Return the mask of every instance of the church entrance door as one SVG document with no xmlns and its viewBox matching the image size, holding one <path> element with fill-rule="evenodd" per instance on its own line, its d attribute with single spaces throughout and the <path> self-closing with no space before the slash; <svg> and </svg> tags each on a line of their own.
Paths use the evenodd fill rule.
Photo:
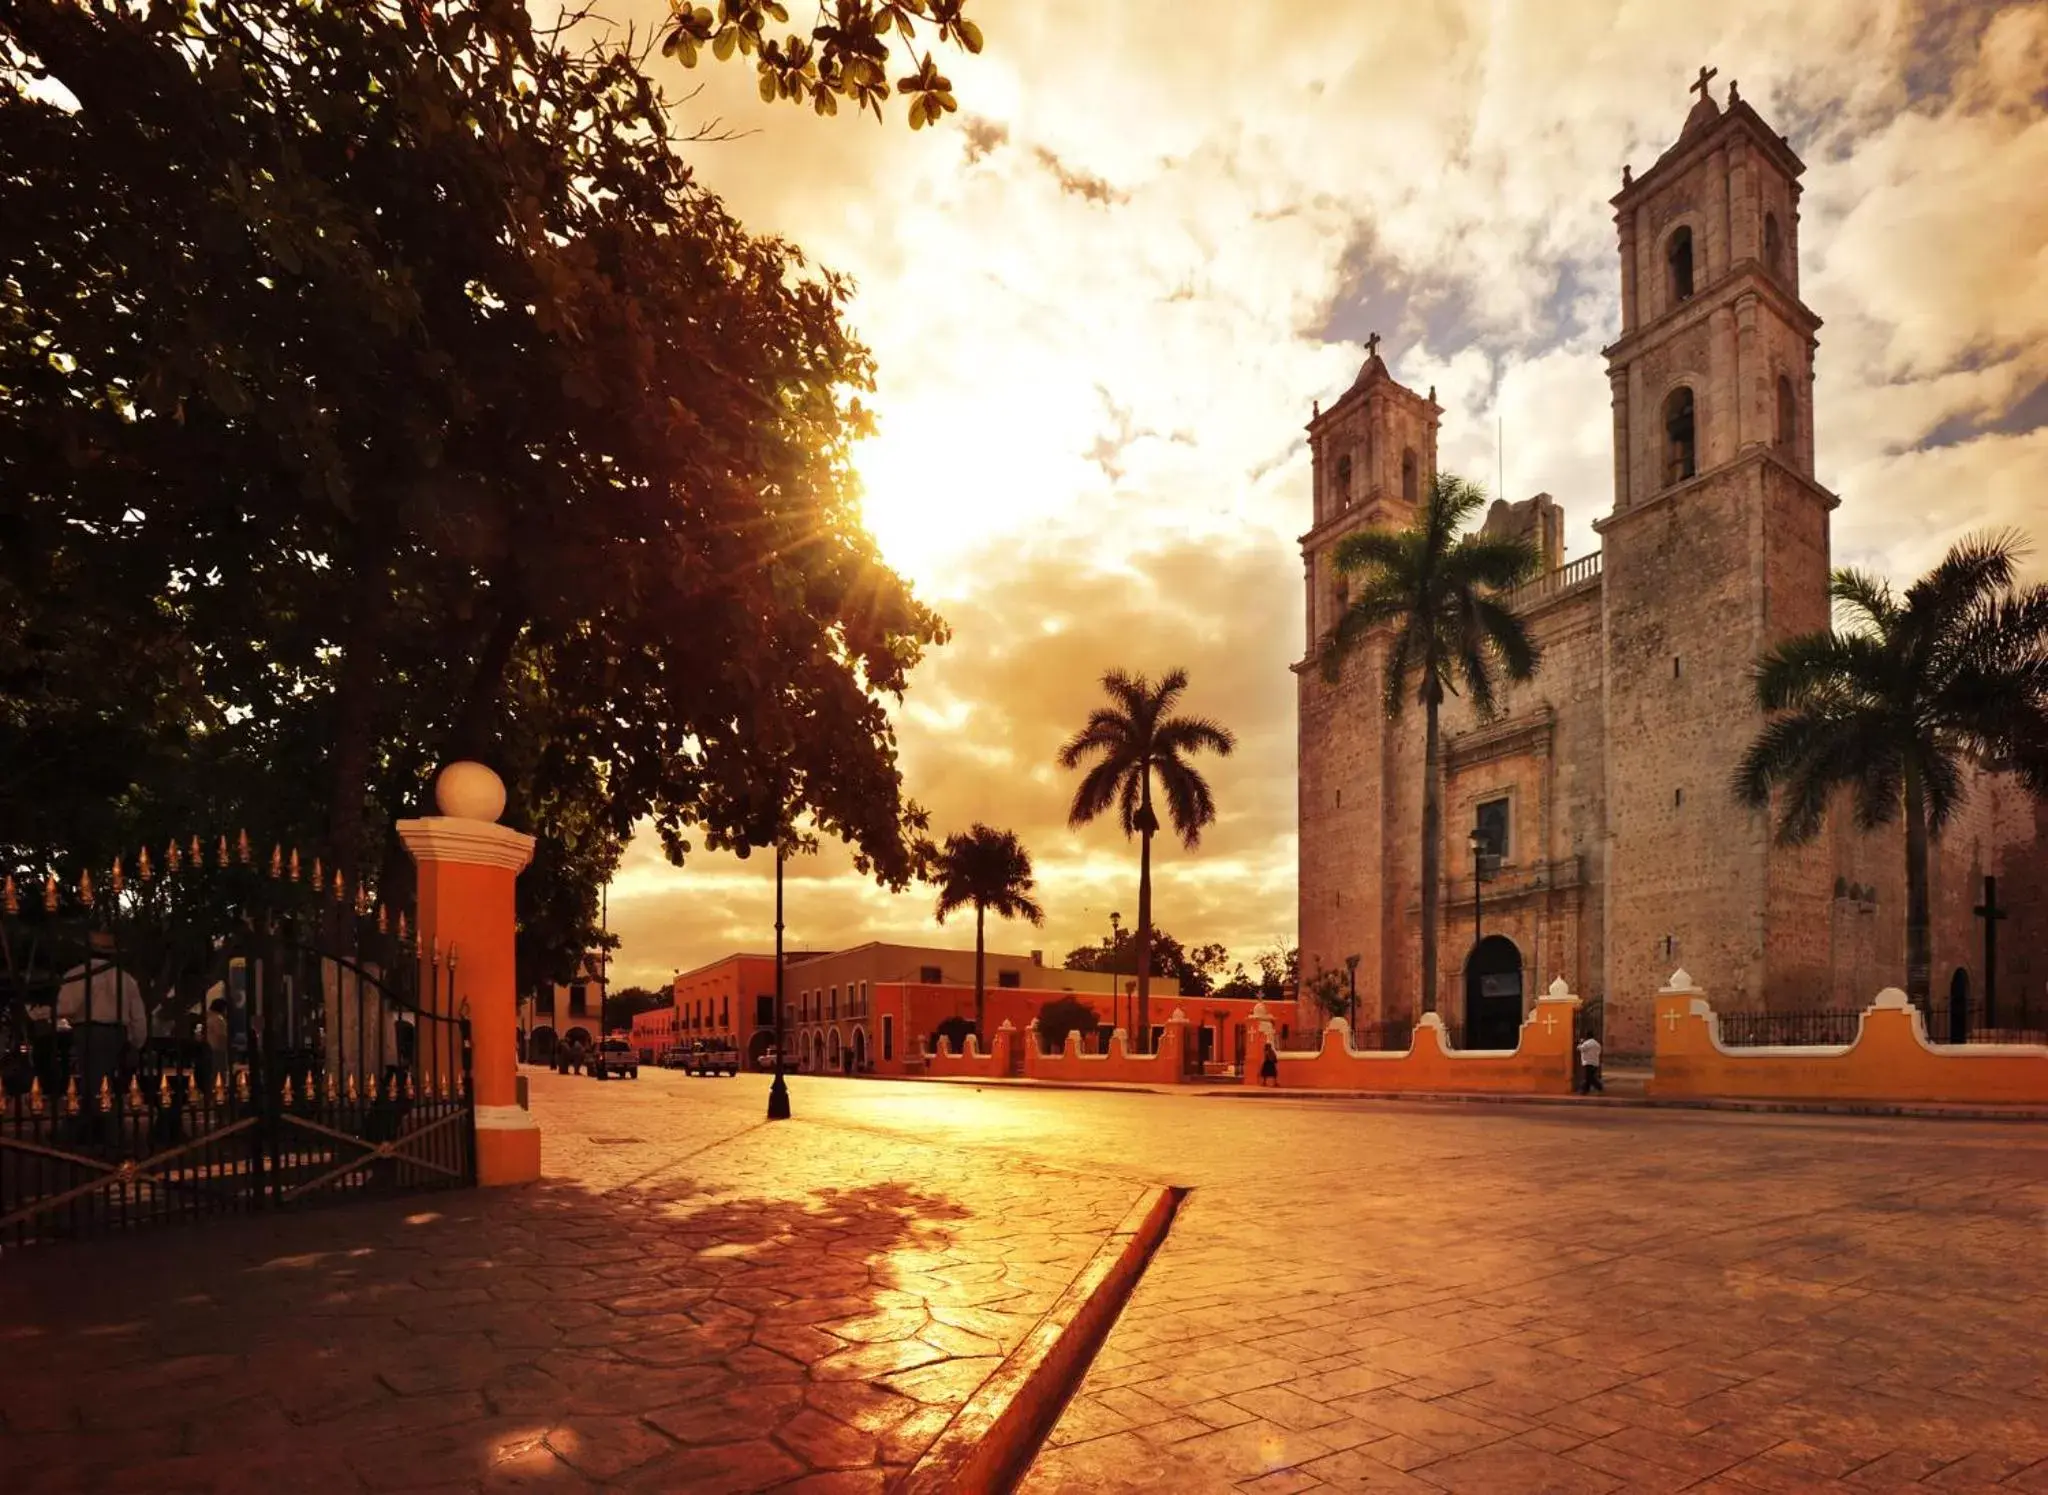
<svg viewBox="0 0 2048 1495">
<path fill-rule="evenodd" d="M 1468 958 L 1466 969 L 1466 1003 L 1463 1044 L 1466 1049 L 1512 1049 L 1517 1046 L 1522 1014 L 1523 979 L 1521 954 L 1513 941 L 1495 934 L 1478 942 Z"/>
</svg>

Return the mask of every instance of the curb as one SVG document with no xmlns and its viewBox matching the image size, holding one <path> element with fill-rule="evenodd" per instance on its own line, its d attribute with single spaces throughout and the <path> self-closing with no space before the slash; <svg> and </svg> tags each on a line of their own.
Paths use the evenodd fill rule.
<svg viewBox="0 0 2048 1495">
<path fill-rule="evenodd" d="M 907 1495 L 998 1495 L 1015 1487 L 1058 1418 L 1170 1226 L 1188 1190 L 1156 1186 L 1143 1195 L 1037 1325 L 957 1413 L 898 1488 Z"/>
<path fill-rule="evenodd" d="M 1293 1100 L 1367 1100 L 1459 1105 L 1539 1105 L 1587 1110 L 1618 1109 L 1676 1110 L 1916 1118 L 1967 1121 L 2048 1121 L 2048 1108 L 2033 1106 L 2003 1106 L 1898 1102 L 1842 1102 L 1701 1097 L 1675 1098 L 1611 1096 L 1596 1097 L 1506 1093 L 1276 1089 L 1254 1087 L 1246 1090 L 1212 1089 L 1189 1092 L 1207 1098 Z"/>
</svg>

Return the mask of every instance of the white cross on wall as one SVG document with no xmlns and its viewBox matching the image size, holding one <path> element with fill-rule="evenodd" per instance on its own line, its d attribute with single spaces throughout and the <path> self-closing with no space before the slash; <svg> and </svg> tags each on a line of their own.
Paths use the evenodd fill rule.
<svg viewBox="0 0 2048 1495">
<path fill-rule="evenodd" d="M 1546 1012 L 1543 1017 L 1543 1023 L 1547 1033 L 1553 1033 L 1556 1025 L 1556 1014 L 1552 1012 Z"/>
<path fill-rule="evenodd" d="M 1664 1015 L 1668 1031 L 1674 1032 L 1679 1015 L 1676 1010 L 1672 1009 L 1667 1011 Z"/>
</svg>

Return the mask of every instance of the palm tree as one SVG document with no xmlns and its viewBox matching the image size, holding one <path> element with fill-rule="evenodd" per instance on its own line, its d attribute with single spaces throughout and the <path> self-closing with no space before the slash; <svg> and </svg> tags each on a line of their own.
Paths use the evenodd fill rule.
<svg viewBox="0 0 2048 1495">
<path fill-rule="evenodd" d="M 1447 695 L 1463 689 L 1481 720 L 1495 715 L 1498 676 L 1522 683 L 1533 677 L 1540 656 L 1522 621 L 1498 595 L 1533 575 L 1541 563 L 1535 546 L 1516 536 L 1459 533 L 1486 502 L 1481 486 L 1440 472 L 1408 527 L 1362 529 L 1338 543 L 1334 560 L 1339 576 L 1358 582 L 1319 648 L 1324 680 L 1335 682 L 1346 659 L 1371 638 L 1386 639 L 1382 703 L 1389 717 L 1398 719 L 1412 690 L 1425 715 L 1424 780 L 1421 823 L 1422 1011 L 1436 1010 L 1441 844 L 1440 710 Z"/>
<path fill-rule="evenodd" d="M 1817 836 L 1836 791 L 1852 793 L 1857 823 L 1866 830 L 1892 824 L 1904 808 L 1907 868 L 1907 991 L 1924 1008 L 1930 995 L 1928 848 L 1962 803 L 1965 757 L 2008 761 L 2036 795 L 2048 794 L 2048 585 L 2015 586 L 2014 571 L 2024 549 L 2017 534 L 1967 536 L 1899 599 L 1886 581 L 1857 569 L 1837 569 L 1831 581 L 1836 627 L 1786 640 L 1760 658 L 1754 676 L 1758 705 L 1773 714 L 1737 767 L 1733 792 L 1748 807 L 1768 810 L 1774 789 L 1782 791 L 1776 841 L 1785 847 Z"/>
<path fill-rule="evenodd" d="M 986 1044 L 984 958 L 985 916 L 990 910 L 1005 918 L 1024 918 L 1034 925 L 1043 925 L 1044 913 L 1030 895 L 1035 885 L 1030 858 L 1014 833 L 975 823 L 967 833 L 950 835 L 933 860 L 932 880 L 940 887 L 935 917 L 942 924 L 949 913 L 971 905 L 976 912 L 975 1031 Z"/>
<path fill-rule="evenodd" d="M 1189 682 L 1185 669 L 1173 669 L 1155 685 L 1146 677 L 1111 669 L 1101 679 L 1112 704 L 1095 708 L 1086 725 L 1064 745 L 1058 759 L 1069 771 L 1094 758 L 1077 789 L 1069 815 L 1070 827 L 1077 829 L 1095 820 L 1115 802 L 1124 833 L 1141 837 L 1141 867 L 1139 888 L 1137 997 L 1140 1050 L 1150 1047 L 1149 992 L 1152 938 L 1150 848 L 1160 823 L 1153 808 L 1153 777 L 1157 774 L 1175 831 L 1190 850 L 1198 844 L 1201 830 L 1216 819 L 1214 798 L 1206 778 L 1185 759 L 1204 748 L 1225 757 L 1235 749 L 1235 738 L 1226 728 L 1206 718 L 1167 715 Z"/>
</svg>

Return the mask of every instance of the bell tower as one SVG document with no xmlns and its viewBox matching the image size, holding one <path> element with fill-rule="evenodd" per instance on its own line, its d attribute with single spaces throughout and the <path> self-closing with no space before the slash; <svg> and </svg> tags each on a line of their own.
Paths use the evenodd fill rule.
<svg viewBox="0 0 2048 1495">
<path fill-rule="evenodd" d="M 1377 333 L 1365 344 L 1366 358 L 1353 382 L 1326 411 L 1318 405 L 1307 428 L 1312 460 L 1313 524 L 1301 538 L 1305 594 L 1304 647 L 1296 672 L 1298 704 L 1299 948 L 1303 976 L 1351 967 L 1369 1011 L 1388 984 L 1393 945 L 1386 935 L 1388 873 L 1385 842 L 1390 755 L 1397 750 L 1380 702 L 1378 648 L 1360 651 L 1333 684 L 1322 679 L 1316 656 L 1319 642 L 1346 603 L 1343 580 L 1335 573 L 1334 554 L 1342 539 L 1369 526 L 1401 527 L 1409 521 L 1435 477 L 1437 433 L 1441 414 L 1433 389 L 1424 397 L 1395 381 L 1379 353 Z"/>
<path fill-rule="evenodd" d="M 1615 500 L 1602 521 L 1608 813 L 1606 989 L 1638 1021 L 1662 979 L 1680 964 L 1736 1005 L 1788 1006 L 1825 987 L 1828 880 L 1821 853 L 1773 850 L 1768 816 L 1737 808 L 1728 779 L 1762 723 L 1749 677 L 1757 656 L 1782 638 L 1828 625 L 1829 516 L 1837 500 L 1813 479 L 1812 370 L 1819 320 L 1799 298 L 1797 155 L 1730 84 L 1725 109 L 1710 92 L 1715 70 L 1702 67 L 1679 137 L 1640 178 L 1624 171 L 1616 209 L 1623 328 L 1607 353 L 1613 401 Z M 1614 1033 L 1621 1051 L 1649 1050 L 1648 1034 Z"/>
<path fill-rule="evenodd" d="M 1319 639 L 1338 615 L 1340 586 L 1332 560 L 1338 541 L 1365 526 L 1405 526 L 1433 479 L 1436 467 L 1436 437 L 1441 414 L 1433 387 L 1426 398 L 1395 382 L 1378 351 L 1381 339 L 1376 332 L 1366 340 L 1367 357 L 1353 383 L 1326 412 L 1317 407 L 1307 428 L 1312 460 L 1314 503 L 1312 527 L 1302 540 L 1307 591 L 1305 657 L 1313 655 Z"/>
</svg>

